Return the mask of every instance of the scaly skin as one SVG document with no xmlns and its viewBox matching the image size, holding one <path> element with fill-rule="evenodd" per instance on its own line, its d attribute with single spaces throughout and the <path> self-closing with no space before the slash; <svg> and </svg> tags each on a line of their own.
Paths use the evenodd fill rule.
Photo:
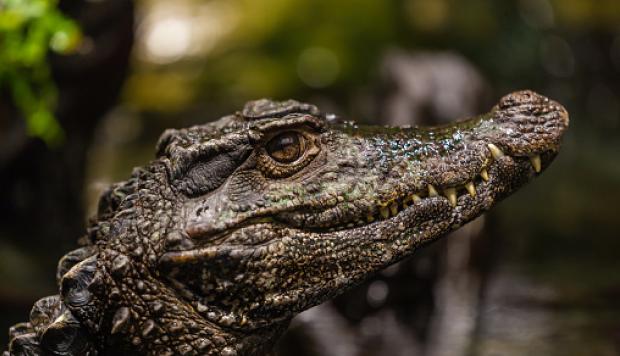
<svg viewBox="0 0 620 356">
<path fill-rule="evenodd" d="M 505 96 L 489 114 L 452 125 L 432 128 L 395 128 L 359 126 L 352 122 L 339 123 L 320 113 L 316 107 L 292 101 L 278 103 L 264 100 L 249 103 L 242 112 L 205 125 L 165 132 L 159 142 L 156 161 L 134 171 L 132 178 L 112 187 L 101 197 L 98 214 L 88 230 L 83 247 L 66 255 L 59 263 L 60 294 L 37 301 L 28 322 L 11 328 L 10 355 L 64 354 L 164 354 L 258 355 L 267 353 L 294 315 L 337 295 L 381 269 L 409 255 L 419 247 L 472 220 L 545 169 L 557 153 L 562 135 L 568 125 L 568 115 L 562 106 L 528 90 Z"/>
</svg>

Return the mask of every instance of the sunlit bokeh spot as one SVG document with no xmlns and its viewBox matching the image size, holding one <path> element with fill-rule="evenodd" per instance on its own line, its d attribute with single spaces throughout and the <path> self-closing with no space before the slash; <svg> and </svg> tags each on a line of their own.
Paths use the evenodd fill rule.
<svg viewBox="0 0 620 356">
<path fill-rule="evenodd" d="M 382 305 L 385 301 L 387 297 L 389 292 L 389 288 L 386 282 L 381 280 L 377 280 L 372 282 L 368 288 L 367 293 L 367 300 L 370 305 L 374 307 L 378 307 Z"/>
<path fill-rule="evenodd" d="M 148 57 L 157 62 L 172 62 L 183 56 L 187 51 L 190 45 L 192 33 L 190 24 L 187 18 L 171 15 L 173 16 L 152 22 L 146 32 L 145 40 Z"/>
<path fill-rule="evenodd" d="M 141 18 L 137 35 L 137 55 L 143 60 L 157 64 L 168 64 L 182 59 L 203 57 L 211 53 L 217 45 L 224 43 L 223 38 L 235 28 L 238 22 L 237 10 L 232 4 L 222 1 L 215 1 L 204 3 L 198 3 L 181 1 L 172 3 L 162 2 L 157 2 L 146 9 Z"/>
</svg>

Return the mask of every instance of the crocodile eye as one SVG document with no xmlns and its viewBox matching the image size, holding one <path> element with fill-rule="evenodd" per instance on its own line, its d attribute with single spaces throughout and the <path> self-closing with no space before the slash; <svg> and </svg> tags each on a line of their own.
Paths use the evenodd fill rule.
<svg viewBox="0 0 620 356">
<path fill-rule="evenodd" d="M 303 128 L 299 130 L 289 130 L 274 134 L 266 138 L 265 143 L 258 148 L 257 165 L 266 177 L 273 178 L 285 178 L 293 175 L 307 166 L 320 151 L 320 143 L 317 135 Z"/>
<path fill-rule="evenodd" d="M 271 139 L 266 145 L 266 150 L 270 157 L 279 163 L 288 164 L 296 161 L 303 155 L 305 148 L 305 144 L 304 137 L 297 132 L 289 131 L 280 134 Z"/>
</svg>

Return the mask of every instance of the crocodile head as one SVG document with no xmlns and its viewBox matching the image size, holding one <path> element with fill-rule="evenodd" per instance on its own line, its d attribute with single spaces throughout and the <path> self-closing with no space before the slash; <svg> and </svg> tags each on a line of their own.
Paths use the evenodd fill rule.
<svg viewBox="0 0 620 356">
<path fill-rule="evenodd" d="M 279 102 L 260 100 L 247 104 L 243 111 L 208 124 L 164 133 L 158 145 L 156 161 L 135 171 L 130 180 L 112 186 L 101 198 L 98 215 L 88 231 L 89 245 L 66 255 L 59 264 L 60 295 L 45 298 L 36 303 L 29 322 L 11 329 L 11 352 L 43 349 L 63 354 L 114 353 L 120 350 L 152 354 L 261 354 L 275 340 L 295 314 L 335 296 L 379 270 L 411 254 L 417 248 L 470 221 L 543 171 L 558 152 L 561 137 L 568 125 L 568 114 L 561 105 L 528 90 L 505 96 L 488 114 L 450 125 L 427 128 L 396 128 L 358 125 L 323 114 L 314 106 L 293 101 Z"/>
<path fill-rule="evenodd" d="M 291 101 L 280 103 L 264 100 L 249 103 L 242 112 L 206 125 L 166 132 L 159 143 L 160 158 L 169 168 L 169 181 L 184 201 L 177 212 L 182 218 L 158 264 L 159 269 L 208 320 L 232 329 L 252 330 L 288 320 L 297 313 L 336 295 L 375 272 L 409 255 L 418 247 L 435 239 L 475 218 L 544 170 L 558 152 L 561 137 L 568 125 L 568 114 L 561 105 L 529 90 L 505 96 L 488 114 L 446 126 L 426 128 L 405 128 L 366 126 L 331 119 L 312 106 Z"/>
</svg>

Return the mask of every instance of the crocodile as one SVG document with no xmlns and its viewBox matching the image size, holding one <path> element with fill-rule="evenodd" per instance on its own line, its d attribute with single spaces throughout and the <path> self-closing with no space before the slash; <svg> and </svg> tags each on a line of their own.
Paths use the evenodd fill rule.
<svg viewBox="0 0 620 356">
<path fill-rule="evenodd" d="M 321 112 L 316 106 L 292 100 L 278 102 L 264 99 L 247 103 L 241 111 L 204 125 L 164 131 L 156 147 L 156 158 L 144 167 L 135 168 L 129 180 L 114 184 L 101 195 L 97 212 L 80 241 L 79 248 L 65 255 L 58 263 L 57 278 L 60 293 L 36 301 L 28 320 L 9 329 L 10 343 L 5 355 L 114 355 L 133 354 L 156 355 L 266 355 L 297 313 L 326 301 L 485 212 L 546 169 L 557 154 L 569 120 L 567 111 L 558 103 L 528 90 L 505 95 L 489 113 L 448 125 L 433 127 L 388 127 L 363 125 Z"/>
</svg>

